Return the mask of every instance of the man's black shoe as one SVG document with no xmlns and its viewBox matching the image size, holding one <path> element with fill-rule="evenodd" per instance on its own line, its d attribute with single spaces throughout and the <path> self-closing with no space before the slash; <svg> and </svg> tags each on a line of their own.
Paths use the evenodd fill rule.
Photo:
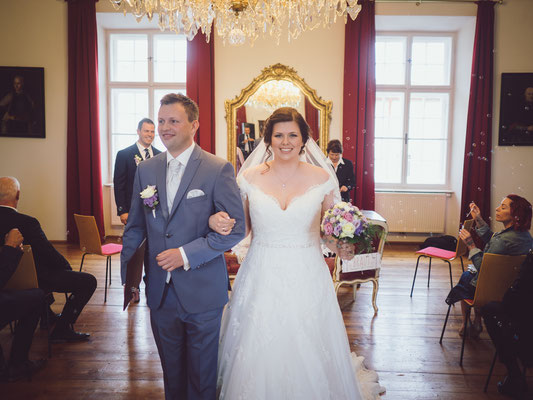
<svg viewBox="0 0 533 400">
<path fill-rule="evenodd" d="M 70 328 L 56 329 L 50 334 L 50 342 L 54 343 L 73 342 L 79 342 L 88 340 L 91 334 L 85 333 L 77 332 Z"/>
<path fill-rule="evenodd" d="M 527 392 L 527 385 L 525 380 L 523 377 L 511 378 L 506 375 L 505 379 L 497 384 L 497 389 L 499 393 L 510 397 L 514 399 L 524 399 Z"/>
<path fill-rule="evenodd" d="M 46 359 L 39 359 L 33 361 L 29 360 L 17 365 L 10 365 L 9 364 L 2 377 L 2 381 L 12 382 L 17 381 L 21 379 L 26 378 L 30 379 L 33 374 L 38 371 L 42 369 L 46 364 Z"/>
</svg>

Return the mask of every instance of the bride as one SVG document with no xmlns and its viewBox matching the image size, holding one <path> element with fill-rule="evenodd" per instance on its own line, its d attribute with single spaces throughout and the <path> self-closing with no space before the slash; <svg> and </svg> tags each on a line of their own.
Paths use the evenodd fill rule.
<svg viewBox="0 0 533 400">
<path fill-rule="evenodd" d="M 232 296 L 223 316 L 219 352 L 218 381 L 219 398 L 231 400 L 356 399 L 376 399 L 384 389 L 379 386 L 375 372 L 364 369 L 361 359 L 350 353 L 348 339 L 328 268 L 323 258 L 320 242 L 320 220 L 323 213 L 341 199 L 333 170 L 325 163 L 325 157 L 309 135 L 309 127 L 301 115 L 293 108 L 279 108 L 266 121 L 264 139 L 246 161 L 237 178 L 244 202 L 247 230 L 252 235 L 250 247 L 235 279 Z"/>
</svg>

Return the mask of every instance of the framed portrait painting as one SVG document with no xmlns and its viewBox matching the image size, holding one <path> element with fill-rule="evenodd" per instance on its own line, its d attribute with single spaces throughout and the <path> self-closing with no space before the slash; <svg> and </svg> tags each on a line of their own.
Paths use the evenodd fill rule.
<svg viewBox="0 0 533 400">
<path fill-rule="evenodd" d="M 45 138 L 44 82 L 44 68 L 26 67 L 0 67 L 0 137 Z"/>
<path fill-rule="evenodd" d="M 533 73 L 503 73 L 501 87 L 499 139 L 499 146 L 533 146 Z"/>
</svg>

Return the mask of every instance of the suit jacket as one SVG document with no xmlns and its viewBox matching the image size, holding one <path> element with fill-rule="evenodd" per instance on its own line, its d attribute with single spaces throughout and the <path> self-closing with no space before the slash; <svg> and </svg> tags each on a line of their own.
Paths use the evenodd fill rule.
<svg viewBox="0 0 533 400">
<path fill-rule="evenodd" d="M 175 196 L 172 210 L 168 210 L 166 188 L 167 156 L 165 152 L 141 163 L 137 169 L 134 185 L 134 193 L 139 193 L 149 185 L 156 185 L 160 203 L 155 207 L 155 219 L 151 209 L 144 206 L 140 196 L 133 196 L 129 215 L 123 238 L 123 249 L 121 255 L 122 282 L 125 283 L 127 263 L 144 238 L 148 237 L 145 262 L 147 303 L 150 308 L 157 309 L 161 302 L 166 283 L 167 272 L 157 265 L 156 256 L 164 250 L 182 247 L 188 259 L 191 269 L 186 272 L 182 267 L 171 271 L 172 280 L 178 299 L 185 310 L 190 313 L 200 313 L 222 307 L 227 301 L 228 276 L 223 253 L 239 242 L 244 237 L 245 227 L 242 203 L 234 176 L 233 167 L 230 163 L 202 150 L 199 146 L 195 145 Z M 230 235 L 222 236 L 210 230 L 208 224 L 209 216 L 219 211 L 226 212 L 237 221 Z M 205 194 L 192 198 L 189 193 L 195 189 L 200 190 Z"/>
<path fill-rule="evenodd" d="M 117 216 L 129 212 L 132 195 L 132 191 L 135 173 L 137 168 L 137 164 L 135 160 L 136 155 L 142 159 L 143 158 L 138 149 L 137 143 L 136 143 L 118 152 L 116 157 L 113 177 L 115 200 L 117 211 Z M 152 146 L 154 156 L 161 153 L 161 151 Z"/>
<path fill-rule="evenodd" d="M 40 287 L 46 287 L 47 279 L 53 275 L 55 271 L 72 269 L 69 263 L 53 246 L 48 240 L 40 225 L 39 221 L 35 218 L 18 212 L 13 209 L 6 207 L 0 207 L 0 240 L 3 245 L 5 234 L 14 228 L 18 228 L 24 238 L 24 244 L 31 245 L 34 257 L 37 275 Z"/>
<path fill-rule="evenodd" d="M 252 152 L 254 150 L 255 146 L 255 140 L 254 141 L 250 141 L 248 142 L 249 146 L 249 150 L 247 153 L 245 150 L 245 143 L 243 143 L 245 139 L 245 134 L 243 133 L 244 134 L 240 134 L 238 138 L 238 146 L 241 150 L 246 156 Z M 251 135 L 250 136 L 252 139 L 256 139 Z"/>
<path fill-rule="evenodd" d="M 348 202 L 350 201 L 350 192 L 355 186 L 355 177 L 354 168 L 352 162 L 346 158 L 342 158 L 344 164 L 339 163 L 337 169 L 336 174 L 339 181 L 339 187 L 344 186 L 348 188 L 348 192 L 342 192 L 341 195 L 343 201 Z"/>
</svg>

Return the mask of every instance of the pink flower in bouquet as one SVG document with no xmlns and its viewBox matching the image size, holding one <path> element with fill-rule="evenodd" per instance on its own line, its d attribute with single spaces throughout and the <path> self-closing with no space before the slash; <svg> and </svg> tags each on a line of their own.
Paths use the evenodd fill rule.
<svg viewBox="0 0 533 400">
<path fill-rule="evenodd" d="M 349 212 L 345 212 L 343 215 L 343 217 L 346 221 L 351 222 L 353 221 L 353 215 Z"/>
<path fill-rule="evenodd" d="M 324 229 L 323 229 L 325 234 L 327 235 L 331 235 L 333 232 L 333 226 L 330 222 L 324 224 Z"/>
</svg>

